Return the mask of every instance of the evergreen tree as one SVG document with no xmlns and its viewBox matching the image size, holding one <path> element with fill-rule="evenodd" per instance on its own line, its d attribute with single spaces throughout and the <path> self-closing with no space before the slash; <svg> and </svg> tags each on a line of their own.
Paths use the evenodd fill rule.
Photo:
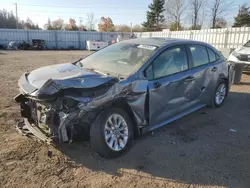
<svg viewBox="0 0 250 188">
<path fill-rule="evenodd" d="M 3 9 L 4 10 L 0 10 L 0 28 L 12 29 L 16 28 L 16 19 L 14 15 L 13 16 L 13 12 L 8 12 L 7 10 Z"/>
<path fill-rule="evenodd" d="M 0 28 L 12 29 L 16 29 L 16 24 L 17 20 L 12 11 L 10 12 L 6 11 L 8 10 L 2 9 L 4 10 L 0 10 Z M 34 24 L 31 19 L 27 18 L 27 20 L 26 21 L 20 20 L 18 22 L 18 28 L 21 29 L 40 29 L 39 26 Z"/>
<path fill-rule="evenodd" d="M 44 25 L 44 29 L 47 30 L 53 30 L 51 22 L 51 21 L 48 17 L 48 20 L 46 24 Z"/>
<path fill-rule="evenodd" d="M 250 27 L 250 7 L 247 7 L 247 4 L 242 4 L 244 5 L 240 6 L 238 13 L 238 14 L 235 18 L 235 23 L 234 21 L 233 27 L 240 27 L 245 26 Z"/>
<path fill-rule="evenodd" d="M 165 1 L 163 0 L 153 0 L 153 4 L 152 2 L 149 6 L 148 5 L 149 11 L 147 11 L 147 21 L 142 23 L 142 25 L 146 31 L 158 31 L 162 29 L 162 23 L 165 21 L 163 13 L 165 11 L 164 6 Z"/>
</svg>

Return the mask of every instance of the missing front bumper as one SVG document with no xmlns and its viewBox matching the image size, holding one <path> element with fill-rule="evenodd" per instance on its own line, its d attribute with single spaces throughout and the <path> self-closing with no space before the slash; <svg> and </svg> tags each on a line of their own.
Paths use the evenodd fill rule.
<svg viewBox="0 0 250 188">
<path fill-rule="evenodd" d="M 37 139 L 47 143 L 50 144 L 54 143 L 53 142 L 53 139 L 47 136 L 35 125 L 30 123 L 27 118 L 23 118 L 25 119 L 21 122 L 19 122 L 17 126 L 16 127 L 16 128 L 18 131 L 19 132 L 23 135 L 33 139 L 37 140 Z"/>
<path fill-rule="evenodd" d="M 17 130 L 24 135 L 31 137 L 35 137 L 41 140 L 50 144 L 52 143 L 71 143 L 78 140 L 84 139 L 83 136 L 88 130 L 89 125 L 85 122 L 80 122 L 80 120 L 86 121 L 83 116 L 79 117 L 79 110 L 72 110 L 67 113 L 60 111 L 56 111 L 52 108 L 44 111 L 45 106 L 38 102 L 33 101 L 26 98 L 26 102 L 22 101 L 20 105 L 21 116 L 23 117 L 23 121 L 16 126 Z"/>
</svg>

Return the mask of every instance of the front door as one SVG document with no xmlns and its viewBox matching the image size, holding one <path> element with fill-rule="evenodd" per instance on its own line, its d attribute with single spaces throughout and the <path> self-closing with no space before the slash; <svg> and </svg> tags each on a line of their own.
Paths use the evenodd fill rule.
<svg viewBox="0 0 250 188">
<path fill-rule="evenodd" d="M 185 46 L 176 46 L 169 48 L 159 55 L 147 69 L 146 71 L 146 75 L 149 81 L 148 85 L 149 91 L 149 122 L 152 127 L 163 122 L 177 115 L 191 107 L 193 105 L 193 101 L 190 100 L 190 95 L 191 91 L 194 87 L 194 78 L 191 71 L 189 70 L 188 59 Z"/>
</svg>

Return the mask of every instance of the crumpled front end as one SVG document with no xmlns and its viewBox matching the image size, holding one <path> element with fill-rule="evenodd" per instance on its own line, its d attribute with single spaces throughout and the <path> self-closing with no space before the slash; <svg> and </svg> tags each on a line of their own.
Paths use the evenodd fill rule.
<svg viewBox="0 0 250 188">
<path fill-rule="evenodd" d="M 88 82 L 88 88 L 77 85 L 75 80 L 71 81 L 69 80 L 58 82 L 59 81 L 49 80 L 39 89 L 37 89 L 28 83 L 24 76 L 19 80 L 20 94 L 15 98 L 16 102 L 20 103 L 21 113 L 25 120 L 25 128 L 28 128 L 36 136 L 47 142 L 70 142 L 88 139 L 89 132 L 91 124 L 98 114 L 101 111 L 113 105 L 118 101 L 124 101 L 129 107 L 129 109 L 133 115 L 134 122 L 138 127 L 142 127 L 148 124 L 147 119 L 148 109 L 146 103 L 148 80 L 129 81 L 125 80 L 120 82 L 115 79 L 106 79 L 105 83 L 102 79 L 100 84 L 95 84 L 93 88 L 91 88 Z"/>
<path fill-rule="evenodd" d="M 21 94 L 14 99 L 20 103 L 21 115 L 25 118 L 25 123 L 28 129 L 33 128 L 31 131 L 35 136 L 42 137 L 44 141 L 68 142 L 72 142 L 74 140 L 81 139 L 84 134 L 84 131 L 88 131 L 89 126 L 94 114 L 90 111 L 84 114 L 85 118 L 78 107 L 86 103 L 91 99 L 87 97 L 83 98 L 79 101 L 73 99 L 69 96 L 59 97 L 54 100 L 50 101 L 41 101 L 30 98 L 31 97 L 27 95 L 25 96 Z M 35 129 L 37 133 L 33 133 Z M 42 134 L 45 136 L 38 136 Z"/>
</svg>

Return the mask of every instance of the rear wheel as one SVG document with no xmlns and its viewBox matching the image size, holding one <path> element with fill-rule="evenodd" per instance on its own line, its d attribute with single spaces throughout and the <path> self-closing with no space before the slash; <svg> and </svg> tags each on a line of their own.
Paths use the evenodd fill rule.
<svg viewBox="0 0 250 188">
<path fill-rule="evenodd" d="M 117 108 L 111 108 L 111 109 L 100 113 L 100 114 L 93 123 L 90 130 L 90 140 L 92 148 L 100 155 L 107 158 L 112 158 L 117 157 L 121 155 L 128 150 L 132 142 L 133 136 L 133 131 L 132 122 L 126 112 L 121 109 Z"/>
<path fill-rule="evenodd" d="M 221 80 L 217 86 L 214 94 L 213 101 L 212 100 L 213 105 L 211 106 L 217 107 L 217 108 L 221 106 L 224 102 L 225 98 L 226 100 L 228 90 L 227 83 L 225 80 Z"/>
</svg>

